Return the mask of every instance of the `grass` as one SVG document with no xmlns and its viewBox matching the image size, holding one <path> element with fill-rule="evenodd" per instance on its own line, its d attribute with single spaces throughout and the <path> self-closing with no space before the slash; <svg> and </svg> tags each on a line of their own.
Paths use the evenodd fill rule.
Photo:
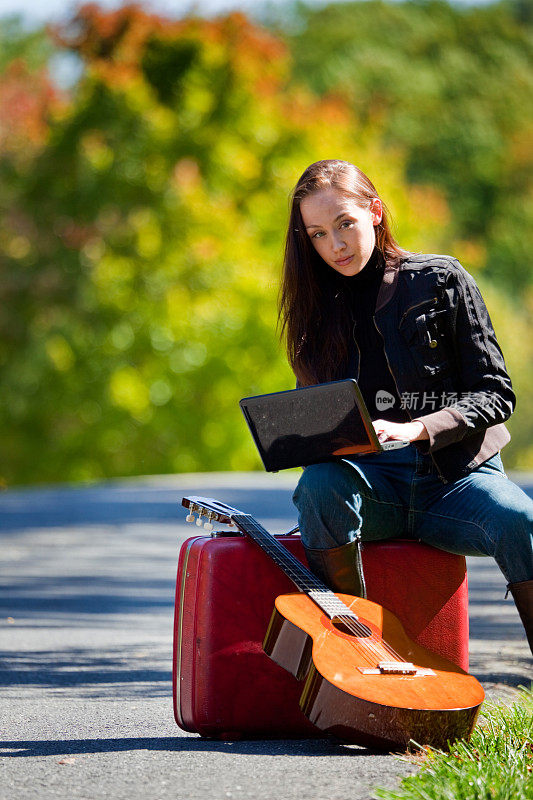
<svg viewBox="0 0 533 800">
<path fill-rule="evenodd" d="M 423 747 L 415 758 L 423 764 L 417 774 L 403 778 L 397 790 L 377 789 L 372 797 L 382 800 L 533 800 L 533 691 L 522 687 L 517 701 L 508 707 L 487 703 L 483 708 L 483 713 L 479 723 L 469 741 L 459 740 L 452 744 L 449 753 Z"/>
</svg>

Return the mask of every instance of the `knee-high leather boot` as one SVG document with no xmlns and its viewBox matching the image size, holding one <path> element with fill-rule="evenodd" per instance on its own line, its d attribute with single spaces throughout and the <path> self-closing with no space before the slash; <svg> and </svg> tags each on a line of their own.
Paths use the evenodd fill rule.
<svg viewBox="0 0 533 800">
<path fill-rule="evenodd" d="M 508 589 L 511 593 L 523 624 L 532 654 L 533 654 L 533 580 L 532 580 L 507 585 Z"/>
<path fill-rule="evenodd" d="M 355 540 L 339 547 L 326 549 L 314 549 L 304 548 L 311 571 L 331 589 L 335 592 L 343 593 L 366 598 L 366 589 L 362 564 L 360 540 Z"/>
</svg>

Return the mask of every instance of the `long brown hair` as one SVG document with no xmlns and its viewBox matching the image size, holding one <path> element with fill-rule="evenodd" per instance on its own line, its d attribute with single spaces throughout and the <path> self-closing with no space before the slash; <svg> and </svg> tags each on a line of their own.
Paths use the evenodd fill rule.
<svg viewBox="0 0 533 800">
<path fill-rule="evenodd" d="M 300 384 L 307 385 L 333 380 L 339 377 L 339 370 L 347 360 L 351 322 L 347 308 L 334 300 L 339 288 L 331 269 L 316 252 L 306 231 L 299 207 L 304 198 L 320 190 L 334 188 L 351 198 L 361 207 L 366 208 L 379 196 L 375 187 L 366 175 L 352 163 L 339 160 L 323 160 L 310 165 L 298 180 L 292 196 L 285 250 L 283 275 L 279 299 L 279 319 L 281 335 L 285 335 L 289 362 Z M 395 242 L 390 229 L 387 210 L 384 205 L 382 220 L 376 228 L 376 246 L 387 265 L 396 263 L 408 254 Z"/>
</svg>

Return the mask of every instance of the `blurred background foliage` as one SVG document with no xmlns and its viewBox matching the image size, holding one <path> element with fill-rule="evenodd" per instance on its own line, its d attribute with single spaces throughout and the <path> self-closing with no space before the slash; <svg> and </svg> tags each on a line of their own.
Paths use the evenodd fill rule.
<svg viewBox="0 0 533 800">
<path fill-rule="evenodd" d="M 533 116 L 532 15 L 526 1 L 463 9 L 430 0 L 390 3 L 371 0 L 312 9 L 299 2 L 265 10 L 259 23 L 237 12 L 214 19 L 163 19 L 136 5 L 107 13 L 94 4 L 83 6 L 69 23 L 53 30 L 28 32 L 14 19 L 0 20 L 0 479 L 5 485 L 172 472 L 262 468 L 237 405 L 242 396 L 292 387 L 294 382 L 276 334 L 276 300 L 290 190 L 306 165 L 320 158 L 340 157 L 354 162 L 370 175 L 390 208 L 399 242 L 412 250 L 453 253 L 475 276 L 485 296 L 519 399 L 510 427 L 514 438 L 504 451 L 506 467 L 533 467 L 532 283 L 529 256 L 532 251 L 531 140 Z M 71 88 L 61 88 L 48 67 L 60 53 L 73 53 L 84 68 Z"/>
</svg>

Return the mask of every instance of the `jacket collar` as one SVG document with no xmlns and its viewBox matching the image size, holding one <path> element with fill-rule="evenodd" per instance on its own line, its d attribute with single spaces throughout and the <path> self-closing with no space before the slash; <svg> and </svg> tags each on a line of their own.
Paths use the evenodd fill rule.
<svg viewBox="0 0 533 800">
<path fill-rule="evenodd" d="M 397 286 L 400 269 L 400 262 L 386 265 L 381 285 L 377 296 L 375 312 L 379 311 L 383 307 L 390 301 L 394 294 Z"/>
</svg>

